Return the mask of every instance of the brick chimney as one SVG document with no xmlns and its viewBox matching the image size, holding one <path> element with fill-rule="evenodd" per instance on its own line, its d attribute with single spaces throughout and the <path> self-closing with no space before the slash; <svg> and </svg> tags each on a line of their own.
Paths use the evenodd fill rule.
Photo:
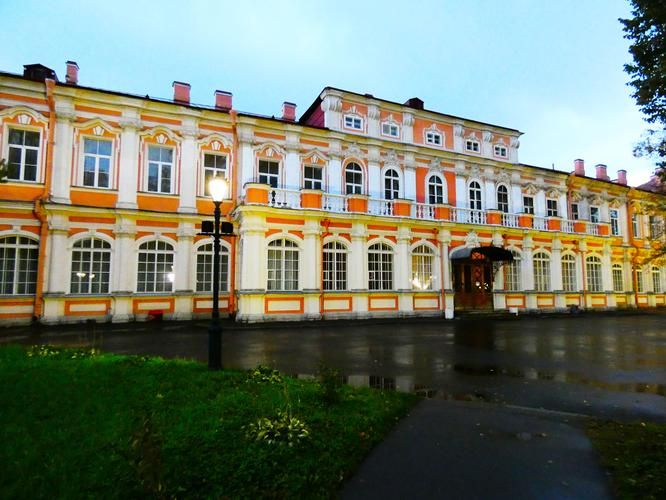
<svg viewBox="0 0 666 500">
<path fill-rule="evenodd" d="M 296 115 L 296 104 L 289 102 L 284 101 L 282 109 L 282 120 L 295 121 Z"/>
<path fill-rule="evenodd" d="M 77 63 L 73 61 L 66 61 L 66 75 L 65 79 L 66 83 L 76 85 L 78 84 L 78 73 L 79 67 Z"/>
<path fill-rule="evenodd" d="M 627 179 L 627 171 L 623 169 L 617 171 L 617 183 L 619 184 L 626 185 L 628 184 Z"/>
<path fill-rule="evenodd" d="M 603 164 L 598 164 L 595 166 L 596 174 L 596 179 L 609 181 L 610 179 L 607 174 L 607 166 Z"/>
<path fill-rule="evenodd" d="M 173 98 L 174 102 L 184 104 L 190 104 L 190 84 L 176 81 L 174 81 L 173 84 L 174 93 Z"/>
<path fill-rule="evenodd" d="M 228 111 L 232 109 L 232 100 L 233 96 L 231 92 L 216 90 L 215 93 L 215 108 L 219 110 Z"/>
<path fill-rule="evenodd" d="M 574 162 L 574 171 L 575 175 L 581 176 L 585 176 L 585 171 L 584 160 L 582 159 L 575 159 Z"/>
</svg>

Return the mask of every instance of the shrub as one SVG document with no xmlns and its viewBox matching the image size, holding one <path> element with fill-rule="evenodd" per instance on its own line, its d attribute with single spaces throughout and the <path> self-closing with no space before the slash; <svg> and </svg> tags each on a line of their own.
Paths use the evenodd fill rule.
<svg viewBox="0 0 666 500">
<path fill-rule="evenodd" d="M 317 378 L 320 387 L 322 391 L 322 397 L 325 403 L 330 405 L 339 402 L 342 383 L 342 378 L 339 371 L 329 366 L 322 361 L 319 366 Z"/>
<path fill-rule="evenodd" d="M 258 365 L 257 367 L 249 372 L 248 380 L 252 382 L 262 383 L 277 384 L 281 384 L 283 381 L 281 374 L 276 370 L 264 365 Z"/>
<path fill-rule="evenodd" d="M 270 445 L 286 445 L 290 447 L 306 440 L 310 437 L 310 433 L 306 424 L 301 420 L 291 415 L 290 412 L 278 410 L 275 418 L 260 418 L 254 423 L 248 425 L 246 429 L 246 437 L 251 440 L 263 442 Z"/>
<path fill-rule="evenodd" d="M 60 359 L 78 359 L 94 357 L 100 354 L 100 350 L 93 348 L 67 349 L 46 345 L 33 345 L 26 351 L 27 357 L 46 357 Z"/>
</svg>

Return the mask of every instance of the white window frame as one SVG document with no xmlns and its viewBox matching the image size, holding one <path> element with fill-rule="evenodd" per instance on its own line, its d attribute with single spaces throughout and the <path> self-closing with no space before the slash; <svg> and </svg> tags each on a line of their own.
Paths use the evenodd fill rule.
<svg viewBox="0 0 666 500">
<path fill-rule="evenodd" d="M 589 209 L 589 221 L 592 223 L 599 223 L 600 221 L 600 208 L 597 206 L 590 206 Z"/>
<path fill-rule="evenodd" d="M 502 158 L 508 158 L 508 148 L 503 144 L 495 144 L 493 148 L 493 152 L 494 156 Z"/>
<path fill-rule="evenodd" d="M 201 192 L 204 197 L 212 197 L 208 191 L 208 184 L 211 179 L 219 176 L 226 180 L 228 179 L 229 165 L 229 156 L 226 154 L 208 151 L 203 151 L 201 156 L 202 174 L 202 187 Z M 216 158 L 214 167 L 206 166 L 206 156 L 214 157 Z M 219 158 L 224 158 L 224 168 L 216 166 Z M 210 177 L 207 175 L 210 171 Z"/>
<path fill-rule="evenodd" d="M 10 157 L 9 152 L 11 148 L 17 148 L 21 150 L 21 156 L 19 168 L 19 178 L 16 179 L 7 177 L 7 182 L 16 182 L 37 183 L 41 183 L 41 177 L 42 145 L 42 129 L 38 127 L 18 126 L 12 123 L 7 125 L 4 129 L 4 149 L 5 153 L 3 157 L 7 160 L 8 165 Z M 39 138 L 37 147 L 32 146 L 16 145 L 10 144 L 9 139 L 11 129 L 19 131 L 37 133 Z M 25 162 L 26 150 L 35 150 L 37 155 L 35 176 L 35 180 L 25 179 Z"/>
<path fill-rule="evenodd" d="M 426 185 L 427 191 L 427 203 L 431 205 L 436 204 L 443 204 L 447 203 L 447 199 L 446 182 L 442 176 L 436 173 L 429 174 Z M 435 191 L 434 195 L 431 193 L 431 185 Z M 434 203 L 432 199 L 433 195 L 435 199 Z M 440 193 L 436 192 L 441 189 Z M 432 181 L 437 181 L 440 183 L 434 182 Z M 441 201 L 436 201 L 439 199 Z"/>
<path fill-rule="evenodd" d="M 212 293 L 213 285 L 212 275 L 213 271 L 214 246 L 213 242 L 204 240 L 195 247 L 194 269 L 192 275 L 194 279 L 194 289 L 196 293 Z M 220 293 L 228 293 L 229 289 L 231 265 L 231 253 L 230 248 L 224 240 L 220 240 L 220 285 L 219 289 Z"/>
<path fill-rule="evenodd" d="M 83 187 L 98 189 L 113 189 L 114 185 L 114 139 L 90 135 L 83 135 L 80 140 L 80 165 L 81 165 L 78 184 Z M 109 156 L 98 154 L 85 153 L 85 141 L 109 142 L 111 147 L 111 151 Z M 108 182 L 108 186 L 99 186 L 99 167 L 101 158 L 108 158 L 109 162 Z M 93 185 L 85 185 L 85 169 L 86 157 L 90 157 L 94 159 L 95 163 L 94 170 L 94 181 Z"/>
<path fill-rule="evenodd" d="M 443 147 L 444 141 L 444 137 L 442 133 L 438 131 L 432 130 L 426 130 L 424 133 L 424 143 L 428 145 L 439 147 Z"/>
<path fill-rule="evenodd" d="M 577 266 L 576 257 L 574 254 L 567 253 L 569 254 L 563 254 L 561 258 L 562 286 L 563 291 L 568 292 L 578 292 Z"/>
<path fill-rule="evenodd" d="M 609 209 L 610 227 L 612 236 L 620 236 L 621 234 L 619 219 L 619 209 Z"/>
<path fill-rule="evenodd" d="M 344 191 L 346 195 L 355 194 L 364 194 L 364 172 L 363 167 L 359 162 L 351 161 L 346 164 L 343 170 L 344 181 L 345 191 Z M 348 182 L 347 178 L 347 174 L 349 170 L 352 165 L 358 166 L 356 167 L 360 170 L 356 171 L 355 167 L 353 172 L 350 172 L 355 176 L 360 174 L 360 183 L 352 182 Z M 349 187 L 353 187 L 350 193 Z M 356 187 L 360 188 L 357 191 Z"/>
<path fill-rule="evenodd" d="M 356 114 L 348 113 L 343 115 L 343 127 L 350 130 L 361 131 L 363 130 L 364 122 L 364 118 Z"/>
<path fill-rule="evenodd" d="M 663 293 L 663 290 L 661 278 L 661 271 L 658 267 L 654 266 L 651 269 L 651 275 L 653 288 L 653 292 L 659 294 Z"/>
<path fill-rule="evenodd" d="M 641 215 L 639 214 L 634 213 L 633 215 L 632 213 L 632 231 L 634 238 L 640 239 L 642 234 L 641 229 Z"/>
<path fill-rule="evenodd" d="M 586 291 L 598 293 L 603 291 L 602 272 L 602 259 L 596 255 L 586 256 L 585 263 L 586 285 Z"/>
<path fill-rule="evenodd" d="M 518 291 L 522 290 L 522 256 L 517 250 L 511 250 L 513 257 L 513 261 L 504 266 L 504 289 L 507 291 Z"/>
<path fill-rule="evenodd" d="M 634 267 L 631 271 L 635 274 L 636 280 L 636 292 L 639 293 L 645 293 L 645 279 L 643 269 L 639 267 L 638 268 Z"/>
<path fill-rule="evenodd" d="M 36 238 L 18 233 L 20 234 L 4 234 L 0 236 L 0 249 L 5 250 L 14 249 L 14 258 L 11 262 L 8 258 L 0 260 L 0 278 L 2 278 L 0 289 L 0 296 L 13 296 L 34 295 L 36 292 L 36 284 L 39 261 L 39 242 Z M 10 284 L 6 276 L 7 272 L 11 274 L 11 291 L 5 293 L 5 286 Z M 4 243 L 9 238 L 16 238 L 16 243 Z M 28 278 L 34 277 L 34 281 Z"/>
<path fill-rule="evenodd" d="M 435 253 L 432 248 L 424 243 L 415 247 L 411 253 L 412 273 L 412 277 L 411 281 L 413 290 L 433 290 L 436 277 L 435 260 Z"/>
<path fill-rule="evenodd" d="M 384 242 L 372 243 L 368 248 L 368 289 L 372 291 L 382 291 L 393 290 L 394 282 L 393 256 L 394 252 L 390 245 Z"/>
<path fill-rule="evenodd" d="M 267 184 L 273 189 L 279 189 L 281 186 L 281 162 L 277 160 L 273 160 L 264 158 L 259 158 L 257 164 L 257 182 Z M 269 166 L 273 165 L 277 166 L 277 173 L 270 172 L 270 168 L 268 172 L 261 172 L 263 162 Z M 275 185 L 270 181 L 274 179 L 275 181 Z"/>
<path fill-rule="evenodd" d="M 498 210 L 504 213 L 510 213 L 510 192 L 509 187 L 504 184 L 499 184 L 496 189 L 496 193 L 497 207 Z M 505 195 L 505 200 L 500 202 L 500 194 Z M 500 193 L 500 188 L 504 188 L 504 192 Z M 504 207 L 501 206 L 504 205 Z"/>
<path fill-rule="evenodd" d="M 393 200 L 401 198 L 401 178 L 400 174 L 396 168 L 390 167 L 384 171 L 382 178 L 383 182 L 383 196 L 385 200 Z M 391 183 L 389 187 L 387 187 L 387 183 Z"/>
<path fill-rule="evenodd" d="M 523 195 L 523 212 L 526 214 L 530 214 L 534 215 L 535 213 L 535 205 L 534 200 L 535 202 L 534 196 L 530 195 Z M 528 206 L 525 202 L 527 198 L 528 199 L 531 200 L 531 205 Z"/>
<path fill-rule="evenodd" d="M 295 291 L 300 290 L 300 249 L 298 243 L 286 238 L 279 238 L 268 242 L 266 248 L 266 264 L 267 262 L 266 289 L 269 292 Z M 292 263 L 291 269 L 287 264 Z"/>
<path fill-rule="evenodd" d="M 399 139 L 400 137 L 400 126 L 396 123 L 392 121 L 385 121 L 381 123 L 381 135 L 392 138 Z M 388 130 L 386 132 L 385 128 Z"/>
<path fill-rule="evenodd" d="M 579 220 L 580 216 L 580 206 L 577 202 L 573 202 L 572 204 L 571 202 L 571 220 Z"/>
<path fill-rule="evenodd" d="M 478 140 L 471 138 L 467 138 L 465 141 L 465 150 L 469 152 L 478 153 L 480 153 L 480 143 Z"/>
<path fill-rule="evenodd" d="M 311 164 L 305 164 L 303 167 L 303 188 L 307 189 L 324 190 L 324 174 L 323 167 L 317 165 Z M 320 178 L 316 179 L 313 177 L 309 177 L 306 175 L 307 169 L 311 169 L 319 172 Z M 314 187 L 317 182 L 320 187 Z M 310 186 L 307 186 L 309 182 Z"/>
<path fill-rule="evenodd" d="M 336 240 L 326 242 L 323 246 L 323 287 L 324 291 L 344 291 L 348 289 L 348 257 L 349 251 L 347 245 Z"/>
<path fill-rule="evenodd" d="M 612 279 L 613 287 L 614 292 L 620 293 L 624 292 L 624 274 L 622 265 L 617 263 L 612 265 L 611 270 Z"/>
<path fill-rule="evenodd" d="M 559 204 L 557 199 L 553 198 L 547 198 L 546 201 L 546 216 L 549 217 L 559 217 Z M 552 204 L 554 204 L 554 209 L 550 206 L 548 206 Z"/>
<path fill-rule="evenodd" d="M 138 293 L 172 293 L 175 280 L 175 247 L 173 243 L 160 239 L 151 238 L 147 240 L 138 242 L 137 247 L 136 289 Z M 154 262 L 145 261 L 146 266 L 145 275 L 152 273 L 152 280 L 140 280 L 142 259 L 143 254 L 151 254 L 155 256 Z M 141 248 L 145 245 L 150 245 L 154 245 L 154 248 Z M 163 244 L 164 248 L 160 248 Z M 149 265 L 152 269 L 148 269 Z M 161 275 L 162 279 L 158 279 Z"/>
<path fill-rule="evenodd" d="M 105 239 L 93 236 L 86 236 L 73 242 L 70 255 L 70 294 L 93 295 L 101 295 L 109 293 L 112 273 L 112 245 Z M 78 260 L 79 265 L 75 267 L 75 253 L 80 253 L 82 258 Z M 81 246 L 87 241 L 91 241 L 91 247 L 86 247 Z M 94 281 L 95 278 L 100 278 L 98 282 Z M 103 270 L 106 263 L 107 270 Z M 96 242 L 101 245 L 96 247 Z"/>
<path fill-rule="evenodd" d="M 145 191 L 149 193 L 160 194 L 175 194 L 174 185 L 175 187 L 175 172 L 176 148 L 173 146 L 166 146 L 154 144 L 147 144 L 146 151 L 146 156 Z M 170 150 L 172 154 L 171 162 L 162 161 L 160 155 L 160 160 L 150 160 L 150 152 L 153 148 L 161 150 Z M 169 187 L 169 192 L 162 191 L 162 167 L 168 165 L 169 165 L 170 170 Z M 151 164 L 155 164 L 158 168 L 157 183 L 157 190 L 150 190 L 150 168 Z"/>
<path fill-rule="evenodd" d="M 473 180 L 469 182 L 468 189 L 469 208 L 473 210 L 483 210 L 483 190 L 479 181 Z M 472 193 L 476 193 L 474 197 Z M 473 187 L 474 184 L 478 187 Z"/>
<path fill-rule="evenodd" d="M 551 274 L 550 255 L 543 251 L 536 251 L 533 256 L 534 289 L 538 292 L 551 292 Z"/>
</svg>

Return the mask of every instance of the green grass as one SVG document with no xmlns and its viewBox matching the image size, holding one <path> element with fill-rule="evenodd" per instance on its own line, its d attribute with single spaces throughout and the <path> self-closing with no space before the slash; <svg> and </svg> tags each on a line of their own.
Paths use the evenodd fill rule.
<svg viewBox="0 0 666 500">
<path fill-rule="evenodd" d="M 593 421 L 588 426 L 587 432 L 600 455 L 604 466 L 611 474 L 615 491 L 620 499 L 666 499 L 666 424 L 636 422 L 632 423 L 623 423 L 608 421 Z"/>
<path fill-rule="evenodd" d="M 28 356 L 23 347 L 0 347 L 0 489 L 4 498 L 126 498 L 130 497 L 229 498 L 268 497 L 334 497 L 342 481 L 352 473 L 366 454 L 416 402 L 414 396 L 361 388 L 342 387 L 338 401 L 330 402 L 317 382 L 284 377 L 279 381 L 259 381 L 247 372 L 231 371 L 209 372 L 204 364 L 186 361 L 120 356 L 106 354 L 90 357 L 70 351 L 58 351 L 46 356 Z M 271 445 L 267 439 L 256 440 L 247 433 L 261 417 L 274 417 L 283 410 L 306 426 L 309 436 L 292 440 L 292 446 L 280 441 L 284 432 Z"/>
</svg>

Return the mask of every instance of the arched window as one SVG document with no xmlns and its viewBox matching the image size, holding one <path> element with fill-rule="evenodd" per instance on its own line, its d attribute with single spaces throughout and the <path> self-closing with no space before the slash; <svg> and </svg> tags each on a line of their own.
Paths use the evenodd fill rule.
<svg viewBox="0 0 666 500">
<path fill-rule="evenodd" d="M 561 260 L 562 270 L 562 283 L 564 291 L 572 292 L 577 291 L 578 288 L 577 281 L 576 264 L 574 255 L 570 254 L 563 255 Z"/>
<path fill-rule="evenodd" d="M 98 238 L 91 237 L 77 241 L 73 246 L 71 272 L 70 289 L 72 294 L 96 294 L 109 292 L 111 252 L 111 245 L 107 242 Z"/>
<path fill-rule="evenodd" d="M 444 183 L 439 175 L 430 175 L 428 182 L 428 204 L 444 204 Z"/>
<path fill-rule="evenodd" d="M 469 203 L 470 209 L 477 210 L 482 210 L 481 191 L 481 187 L 477 181 L 472 181 L 469 186 Z"/>
<path fill-rule="evenodd" d="M 596 256 L 590 256 L 586 258 L 586 273 L 587 287 L 588 291 L 593 292 L 598 292 L 602 291 L 601 264 L 601 259 Z"/>
<path fill-rule="evenodd" d="M 345 184 L 346 194 L 363 194 L 363 171 L 361 166 L 357 163 L 351 162 L 346 166 L 345 171 Z"/>
<path fill-rule="evenodd" d="M 536 252 L 533 257 L 534 279 L 534 286 L 536 291 L 544 292 L 551 290 L 550 277 L 550 258 L 545 252 Z"/>
<path fill-rule="evenodd" d="M 509 203 L 508 190 L 505 185 L 500 185 L 497 189 L 497 204 L 498 210 L 505 213 L 509 213 Z"/>
<path fill-rule="evenodd" d="M 391 248 L 387 245 L 383 243 L 376 243 L 369 247 L 368 257 L 369 287 L 370 290 L 391 290 L 393 287 L 393 253 Z"/>
<path fill-rule="evenodd" d="M 423 244 L 415 248 L 412 253 L 412 287 L 416 290 L 433 290 L 433 281 L 435 276 L 434 271 L 434 253 L 431 248 Z"/>
<path fill-rule="evenodd" d="M 197 249 L 196 260 L 196 292 L 212 292 L 213 288 L 213 259 L 214 255 L 213 251 L 214 243 L 209 243 L 201 246 Z M 220 250 L 219 288 L 222 293 L 228 291 L 229 283 L 229 251 L 225 246 L 221 245 Z"/>
<path fill-rule="evenodd" d="M 384 175 L 384 198 L 387 200 L 392 200 L 400 197 L 400 185 L 399 174 L 393 169 L 388 169 Z"/>
<path fill-rule="evenodd" d="M 324 290 L 331 290 L 338 291 L 347 289 L 347 249 L 342 243 L 336 242 L 329 242 L 324 245 L 323 250 L 323 280 Z"/>
<path fill-rule="evenodd" d="M 661 273 L 659 268 L 657 267 L 652 267 L 651 271 L 653 287 L 653 291 L 656 293 L 661 293 L 663 292 L 661 280 Z"/>
<path fill-rule="evenodd" d="M 624 292 L 624 286 L 623 269 L 621 264 L 612 264 L 612 272 L 613 290 L 616 292 Z"/>
<path fill-rule="evenodd" d="M 140 244 L 138 257 L 137 292 L 170 292 L 173 290 L 174 274 L 174 249 L 172 245 L 163 241 L 155 240 Z"/>
<path fill-rule="evenodd" d="M 299 251 L 298 247 L 294 242 L 285 239 L 281 239 L 270 242 L 268 246 L 268 259 L 267 266 L 268 272 L 267 289 L 270 291 L 289 291 L 298 289 L 299 257 Z"/>
<path fill-rule="evenodd" d="M 512 250 L 513 260 L 512 262 L 504 266 L 504 279 L 505 290 L 510 291 L 517 291 L 522 290 L 521 269 L 521 254 Z"/>
<path fill-rule="evenodd" d="M 0 293 L 7 295 L 34 294 L 36 290 L 37 269 L 38 257 L 38 242 L 30 238 L 19 236 L 9 236 L 0 238 Z"/>
</svg>

